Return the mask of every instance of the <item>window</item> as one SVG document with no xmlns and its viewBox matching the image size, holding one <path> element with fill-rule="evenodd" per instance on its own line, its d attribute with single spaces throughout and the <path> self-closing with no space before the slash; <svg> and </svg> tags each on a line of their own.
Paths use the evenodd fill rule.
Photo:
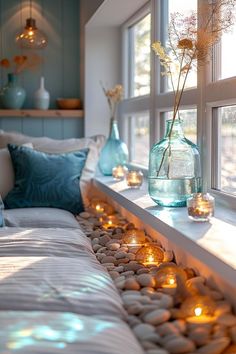
<svg viewBox="0 0 236 354">
<path fill-rule="evenodd" d="M 236 163 L 236 74 L 235 58 L 236 50 L 233 45 L 236 39 L 236 24 L 232 30 L 222 36 L 220 43 L 216 45 L 208 62 L 204 67 L 197 68 L 190 75 L 181 100 L 180 115 L 183 121 L 185 137 L 199 145 L 202 161 L 204 186 L 212 193 L 219 194 L 232 205 L 236 202 Z M 156 55 L 146 47 L 147 43 L 152 43 L 157 40 L 161 40 L 162 44 L 166 42 L 168 24 L 171 19 L 171 13 L 179 12 L 190 17 L 192 11 L 198 11 L 199 20 L 205 16 L 201 13 L 203 0 L 150 0 L 149 6 L 142 9 L 123 25 L 123 33 L 127 34 L 125 42 L 129 48 L 123 62 L 124 81 L 127 92 L 126 98 L 122 103 L 122 114 L 129 123 L 127 138 L 131 153 L 130 158 L 130 164 L 142 164 L 147 170 L 149 150 L 151 146 L 163 137 L 165 130 L 165 120 L 172 117 L 173 103 L 173 94 L 169 80 L 165 80 L 161 74 L 162 69 Z"/>
<path fill-rule="evenodd" d="M 132 137 L 129 148 L 130 154 L 130 162 L 139 165 L 144 166 L 148 166 L 149 150 L 149 135 L 150 137 L 149 128 L 149 117 L 148 113 L 144 112 L 135 116 L 130 117 L 130 127 L 129 125 L 130 132 L 129 136 Z"/>
<path fill-rule="evenodd" d="M 150 13 L 143 18 L 135 24 L 129 28 L 130 50 L 130 85 L 129 92 L 131 97 L 145 95 L 150 93 L 150 36 Z"/>
</svg>

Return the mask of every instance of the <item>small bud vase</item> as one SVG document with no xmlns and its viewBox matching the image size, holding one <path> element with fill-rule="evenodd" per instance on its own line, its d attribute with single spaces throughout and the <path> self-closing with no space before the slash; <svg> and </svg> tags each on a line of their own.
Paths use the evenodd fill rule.
<svg viewBox="0 0 236 354">
<path fill-rule="evenodd" d="M 35 92 L 34 99 L 34 104 L 36 109 L 45 110 L 47 110 L 49 107 L 50 100 L 50 96 L 49 92 L 45 89 L 44 78 L 45 77 L 41 77 L 40 82 L 40 88 Z"/>
<path fill-rule="evenodd" d="M 119 137 L 119 132 L 117 122 L 118 121 L 112 118 L 111 117 L 110 133 L 108 138 L 101 152 L 99 160 L 99 167 L 104 176 L 105 175 L 111 176 L 113 168 L 119 165 L 124 165 L 127 163 L 128 159 L 128 150 L 127 146 Z"/>
<path fill-rule="evenodd" d="M 18 109 L 22 108 L 23 105 L 26 97 L 26 93 L 24 89 L 20 86 L 17 84 L 18 79 L 17 75 L 9 72 L 8 77 L 8 81 L 6 85 L 1 89 L 0 94 L 0 98 L 3 108 L 10 109 Z"/>
<path fill-rule="evenodd" d="M 186 206 L 186 200 L 195 193 L 201 192 L 201 172 L 200 155 L 197 146 L 184 137 L 181 120 L 177 119 L 175 121 L 169 120 L 167 122 L 166 134 L 163 140 L 153 146 L 150 153 L 149 162 L 149 172 L 148 179 L 149 195 L 158 205 L 162 206 L 175 207 Z"/>
</svg>

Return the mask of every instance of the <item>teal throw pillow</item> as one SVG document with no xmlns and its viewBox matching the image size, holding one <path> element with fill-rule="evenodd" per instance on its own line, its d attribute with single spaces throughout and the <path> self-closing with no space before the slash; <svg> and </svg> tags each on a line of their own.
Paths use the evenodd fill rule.
<svg viewBox="0 0 236 354">
<path fill-rule="evenodd" d="M 82 171 L 85 164 L 89 149 L 85 149 L 74 152 L 59 154 L 51 154 L 40 152 L 24 146 L 20 146 L 9 144 L 8 147 L 11 157 L 15 174 L 15 183 L 14 187 L 7 195 L 4 200 L 5 208 L 12 209 L 12 208 L 35 207 L 53 207 L 67 210 L 75 214 L 83 211 L 83 203 L 79 184 Z"/>
</svg>

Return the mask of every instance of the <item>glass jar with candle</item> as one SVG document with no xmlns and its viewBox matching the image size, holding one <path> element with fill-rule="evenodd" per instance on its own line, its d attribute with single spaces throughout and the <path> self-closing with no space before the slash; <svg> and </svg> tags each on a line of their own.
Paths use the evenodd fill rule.
<svg viewBox="0 0 236 354">
<path fill-rule="evenodd" d="M 127 185 L 132 188 L 140 188 L 143 182 L 143 173 L 141 171 L 137 171 L 133 170 L 135 171 L 129 171 L 126 176 Z"/>
<path fill-rule="evenodd" d="M 145 245 L 146 243 L 146 238 L 144 230 L 130 229 L 132 230 L 127 230 L 124 235 L 122 240 L 124 244 L 125 244 L 129 247 L 140 247 Z"/>
<path fill-rule="evenodd" d="M 143 264 L 145 266 L 157 266 L 161 264 L 163 262 L 164 258 L 164 253 L 163 249 L 158 246 L 154 244 L 148 244 L 148 245 L 141 247 L 137 253 L 136 254 L 136 261 Z"/>
<path fill-rule="evenodd" d="M 125 166 L 119 165 L 117 166 L 112 169 L 112 173 L 113 179 L 117 180 L 118 181 L 119 181 L 125 178 L 126 175 L 128 171 L 128 168 Z"/>
<path fill-rule="evenodd" d="M 187 199 L 187 205 L 188 215 L 190 219 L 194 221 L 201 222 L 209 221 L 210 219 L 214 214 L 214 210 L 215 200 L 213 196 L 212 196 L 208 193 L 195 193 L 191 198 Z"/>
</svg>

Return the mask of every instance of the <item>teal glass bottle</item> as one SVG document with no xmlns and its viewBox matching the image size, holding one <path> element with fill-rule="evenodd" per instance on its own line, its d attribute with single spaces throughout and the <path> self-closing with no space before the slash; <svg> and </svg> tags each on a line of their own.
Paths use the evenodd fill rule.
<svg viewBox="0 0 236 354">
<path fill-rule="evenodd" d="M 148 187 L 150 196 L 158 205 L 162 206 L 175 207 L 186 206 L 186 200 L 194 193 L 201 192 L 201 171 L 200 154 L 196 145 L 184 137 L 181 120 L 177 119 L 174 122 L 168 119 L 165 137 L 158 143 L 153 146 L 150 153 L 149 162 Z"/>
<path fill-rule="evenodd" d="M 3 108 L 10 109 L 18 109 L 22 108 L 23 105 L 26 97 L 26 93 L 23 87 L 19 86 L 17 82 L 17 75 L 9 72 L 8 77 L 8 81 L 6 85 L 1 89 L 0 94 L 0 98 Z"/>
<path fill-rule="evenodd" d="M 119 137 L 119 133 L 117 121 L 111 117 L 110 130 L 109 136 L 101 152 L 99 160 L 99 167 L 103 175 L 107 175 L 108 176 L 112 175 L 112 169 L 118 165 L 124 165 L 127 163 L 128 159 L 128 150 L 127 146 Z"/>
</svg>

